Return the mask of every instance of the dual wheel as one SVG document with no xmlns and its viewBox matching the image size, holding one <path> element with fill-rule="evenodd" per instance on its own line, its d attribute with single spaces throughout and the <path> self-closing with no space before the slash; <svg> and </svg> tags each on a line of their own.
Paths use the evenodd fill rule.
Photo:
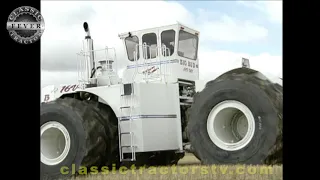
<svg viewBox="0 0 320 180">
<path fill-rule="evenodd" d="M 189 120 L 187 128 L 189 139 L 194 150 L 194 154 L 205 164 L 276 164 L 282 162 L 282 131 L 282 86 L 246 74 L 230 74 L 223 77 L 207 83 L 203 91 L 195 95 L 194 103 L 189 112 Z"/>
<path fill-rule="evenodd" d="M 47 103 L 42 104 L 41 109 L 41 118 L 40 122 L 41 136 L 41 160 L 40 164 L 41 168 L 41 180 L 50 180 L 67 178 L 73 175 L 78 171 L 80 167 L 89 167 L 87 173 L 93 165 L 96 167 L 106 166 L 111 169 L 114 165 L 118 167 L 121 165 L 126 166 L 131 164 L 119 162 L 119 146 L 117 118 L 110 107 L 96 102 L 82 101 L 71 98 L 63 98 Z M 159 165 L 169 165 L 177 163 L 181 156 L 169 151 L 170 152 L 152 153 L 145 153 L 137 154 L 137 161 L 134 163 L 138 166 L 150 165 L 154 166 Z"/>
</svg>

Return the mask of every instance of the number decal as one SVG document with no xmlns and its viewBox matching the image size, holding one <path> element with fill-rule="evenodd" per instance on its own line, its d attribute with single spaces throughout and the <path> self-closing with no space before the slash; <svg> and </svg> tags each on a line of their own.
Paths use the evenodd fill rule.
<svg viewBox="0 0 320 180">
<path fill-rule="evenodd" d="M 66 86 L 63 86 L 60 91 L 60 93 L 67 92 L 71 91 L 70 90 L 74 91 L 79 88 L 79 85 L 70 85 Z"/>
<path fill-rule="evenodd" d="M 67 86 L 64 90 L 65 92 L 69 92 L 72 86 L 68 85 L 70 86 Z"/>
<path fill-rule="evenodd" d="M 64 89 L 65 91 L 66 86 L 63 86 L 61 90 L 60 89 L 60 93 L 63 93 Z"/>
<path fill-rule="evenodd" d="M 74 90 L 78 89 L 79 85 L 72 85 L 74 86 L 70 86 L 72 87 L 72 91 L 76 91 Z"/>
</svg>

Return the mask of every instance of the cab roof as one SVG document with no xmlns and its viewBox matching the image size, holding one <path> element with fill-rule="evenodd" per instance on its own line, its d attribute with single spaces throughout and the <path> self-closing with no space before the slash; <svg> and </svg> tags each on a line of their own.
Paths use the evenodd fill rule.
<svg viewBox="0 0 320 180">
<path fill-rule="evenodd" d="M 117 36 L 121 37 L 119 38 L 123 38 L 127 37 L 129 32 L 135 34 L 136 32 L 145 31 L 150 31 L 161 28 L 167 27 L 171 27 L 176 26 L 177 28 L 184 27 L 199 33 L 200 32 L 187 26 L 179 22 L 176 22 L 178 23 L 167 25 L 161 26 L 150 28 L 143 29 L 132 31 L 121 33 Z"/>
</svg>

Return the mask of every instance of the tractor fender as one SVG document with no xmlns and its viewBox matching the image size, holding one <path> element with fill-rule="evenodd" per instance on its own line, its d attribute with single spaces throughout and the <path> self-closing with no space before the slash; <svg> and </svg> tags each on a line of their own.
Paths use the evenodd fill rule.
<svg viewBox="0 0 320 180">
<path fill-rule="evenodd" d="M 41 102 L 48 102 L 62 97 L 63 96 L 68 96 L 77 93 L 84 92 L 88 93 L 93 94 L 99 97 L 99 102 L 107 105 L 111 107 L 111 108 L 117 116 L 119 115 L 120 95 L 120 86 L 116 85 L 107 87 L 101 87 L 87 88 L 83 89 L 80 85 L 76 84 L 70 84 L 68 85 L 61 85 L 57 86 L 51 85 L 42 88 L 41 97 Z"/>
<path fill-rule="evenodd" d="M 77 91 L 80 92 L 87 92 L 95 95 L 99 97 L 99 102 L 107 105 L 111 108 L 117 117 L 119 117 L 120 113 L 119 114 L 120 100 L 120 87 L 119 85 L 116 85 L 107 87 L 104 86 L 100 87 L 88 88 Z"/>
<path fill-rule="evenodd" d="M 98 101 L 103 104 L 108 105 L 113 111 L 118 118 L 120 114 L 119 112 L 120 100 L 120 85 L 114 85 L 112 86 L 105 86 L 88 88 L 82 89 L 80 88 L 75 91 L 78 93 L 82 93 L 80 92 L 89 93 L 95 95 L 99 98 Z M 60 94 L 63 95 L 68 94 L 66 93 L 64 94 Z"/>
<path fill-rule="evenodd" d="M 241 67 L 239 68 L 235 68 L 223 73 L 216 78 L 214 79 L 218 79 L 228 74 L 249 74 L 257 77 L 261 79 L 269 81 L 275 84 L 279 84 L 282 88 L 283 85 L 282 84 L 283 79 L 281 78 L 266 72 L 261 72 L 257 70 L 249 68 Z M 207 82 L 202 80 L 199 80 L 195 82 L 196 84 L 196 91 L 198 92 L 203 90 L 206 85 Z"/>
<path fill-rule="evenodd" d="M 64 95 L 68 94 L 72 94 L 80 90 L 81 89 L 79 84 L 75 83 L 73 84 L 63 84 L 56 86 L 58 85 L 48 85 L 42 88 L 41 91 L 41 103 L 43 102 L 47 103 L 46 102 L 52 101 L 58 98 L 59 98 Z"/>
</svg>

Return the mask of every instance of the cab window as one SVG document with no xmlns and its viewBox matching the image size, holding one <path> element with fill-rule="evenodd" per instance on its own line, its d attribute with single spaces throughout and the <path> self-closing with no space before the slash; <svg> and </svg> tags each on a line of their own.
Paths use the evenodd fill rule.
<svg viewBox="0 0 320 180">
<path fill-rule="evenodd" d="M 134 61 L 134 52 L 137 51 L 137 59 L 139 59 L 139 45 L 138 47 L 139 43 L 139 40 L 137 36 L 133 36 L 131 37 L 127 37 L 125 38 L 125 42 L 127 53 L 128 58 L 130 61 Z"/>
<path fill-rule="evenodd" d="M 164 51 L 161 51 L 163 56 L 170 56 L 174 53 L 175 41 L 175 31 L 173 30 L 166 30 L 161 33 L 161 41 L 162 45 L 165 45 L 167 49 L 166 50 L 166 55 Z"/>
<path fill-rule="evenodd" d="M 151 59 L 156 57 L 157 55 L 157 35 L 154 33 L 147 33 L 142 36 L 142 44 L 146 43 L 147 47 L 145 48 L 143 48 L 143 57 L 146 59 Z M 144 47 L 143 45 L 142 47 Z"/>
<path fill-rule="evenodd" d="M 187 32 L 183 30 L 180 30 L 179 33 L 178 50 L 178 54 L 179 56 L 194 60 L 198 59 L 197 58 L 198 42 L 198 36 L 195 35 Z"/>
</svg>

